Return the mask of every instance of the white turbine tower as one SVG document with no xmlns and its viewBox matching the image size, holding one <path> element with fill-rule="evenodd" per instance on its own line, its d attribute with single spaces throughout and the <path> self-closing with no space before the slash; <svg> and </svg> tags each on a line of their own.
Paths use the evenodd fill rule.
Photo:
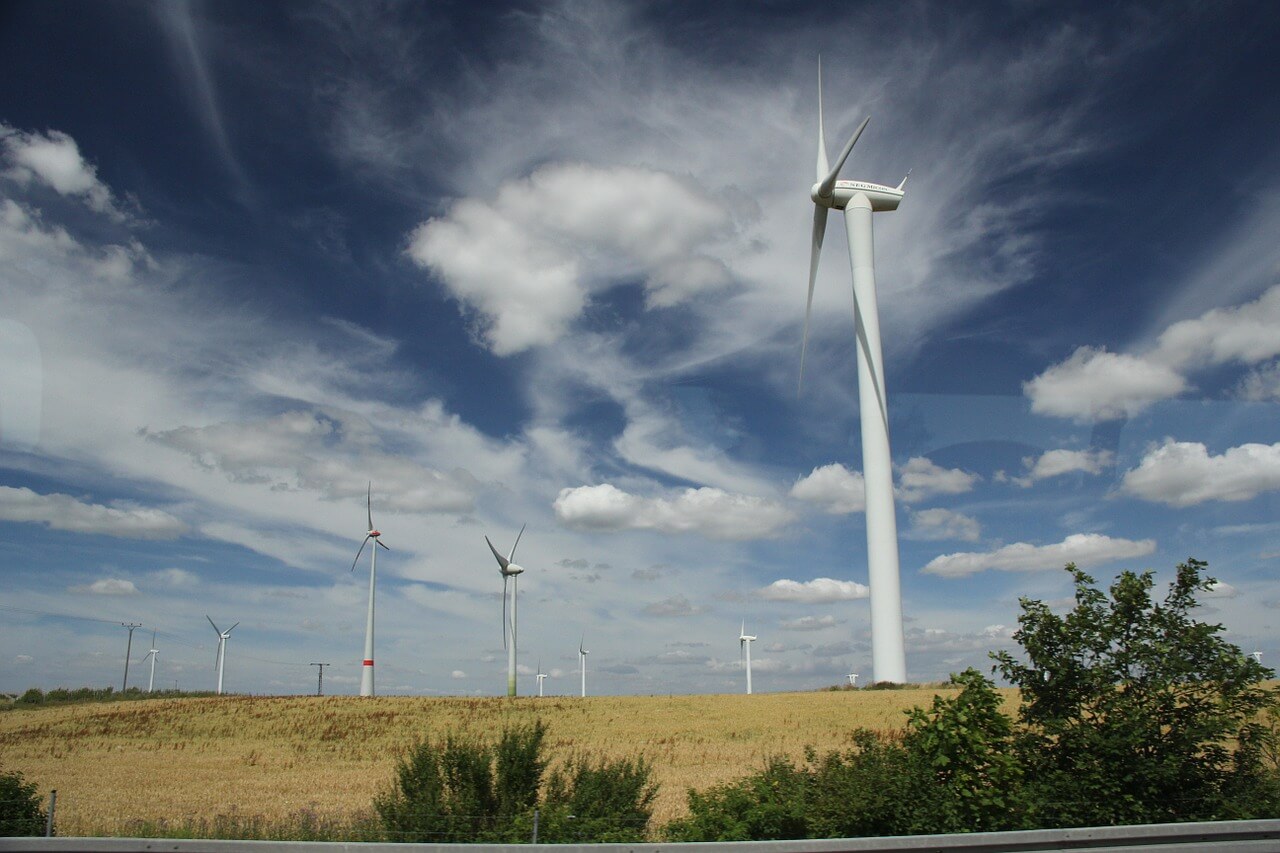
<svg viewBox="0 0 1280 853">
<path fill-rule="evenodd" d="M 507 692 L 509 697 L 515 697 L 517 693 L 516 673 L 517 663 L 517 599 L 518 575 L 525 570 L 513 562 L 515 550 L 527 525 L 523 525 L 507 558 L 501 555 L 486 535 L 485 539 L 498 563 L 503 580 L 503 643 L 508 652 L 508 667 Z M 511 579 L 511 605 L 509 622 L 507 615 L 507 580 Z"/>
<path fill-rule="evenodd" d="M 906 177 L 896 188 L 862 181 L 839 181 L 837 176 L 870 118 L 865 119 L 854 132 L 832 168 L 828 167 L 822 112 L 821 64 L 819 59 L 819 134 L 815 184 L 809 193 L 815 204 L 808 290 L 800 371 L 801 382 L 816 275 L 829 210 L 843 210 L 852 270 L 868 555 L 874 674 L 876 681 L 905 682 L 906 673 L 899 573 L 899 561 L 886 398 L 874 270 L 872 212 L 896 210 L 904 195 Z"/>
<path fill-rule="evenodd" d="M 740 630 L 740 656 L 743 656 L 746 674 L 746 692 L 748 695 L 752 694 L 752 682 L 751 661 L 750 644 L 755 641 L 758 637 L 745 634 L 745 619 Z"/>
<path fill-rule="evenodd" d="M 590 652 L 584 648 L 585 638 L 585 631 L 580 641 L 579 656 L 581 679 L 581 696 L 586 697 L 586 657 Z"/>
<path fill-rule="evenodd" d="M 237 622 L 224 632 L 220 630 L 208 615 L 205 616 L 219 637 L 215 661 L 215 668 L 217 672 L 217 686 L 216 693 L 220 696 L 223 692 L 223 679 L 225 660 L 225 646 L 230 634 L 239 623 Z"/>
<path fill-rule="evenodd" d="M 155 648 L 156 642 L 156 631 L 153 629 L 153 640 L 150 648 L 147 654 L 144 658 L 145 662 L 147 658 L 151 659 L 150 673 L 147 692 L 151 693 L 153 690 L 156 660 L 158 655 L 158 649 Z"/>
<path fill-rule="evenodd" d="M 544 680 L 549 676 L 541 671 L 541 666 L 539 660 L 536 676 L 538 695 L 539 697 L 543 697 Z"/>
<path fill-rule="evenodd" d="M 360 691 L 361 696 L 375 696 L 374 677 L 374 630 L 376 571 L 376 557 L 378 546 L 390 550 L 380 539 L 381 533 L 373 525 L 371 513 L 371 481 L 367 493 L 367 509 L 368 531 L 352 564 L 351 571 L 356 567 L 365 546 L 372 539 L 376 545 L 371 548 L 371 563 L 369 581 L 369 591 L 366 633 Z"/>
<path fill-rule="evenodd" d="M 855 687 L 857 686 L 858 673 L 849 673 L 847 676 L 848 682 L 850 686 Z"/>
</svg>

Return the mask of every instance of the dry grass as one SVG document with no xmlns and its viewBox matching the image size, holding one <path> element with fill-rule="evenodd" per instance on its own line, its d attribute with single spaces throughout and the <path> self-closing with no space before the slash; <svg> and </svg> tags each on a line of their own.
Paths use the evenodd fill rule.
<svg viewBox="0 0 1280 853">
<path fill-rule="evenodd" d="M 490 736 L 506 726 L 541 718 L 548 726 L 547 746 L 554 761 L 577 751 L 610 758 L 643 754 L 652 764 L 661 787 L 654 818 L 660 824 L 684 812 L 686 788 L 704 788 L 743 775 L 774 754 L 801 757 L 807 744 L 822 750 L 844 748 L 855 728 L 890 730 L 902 727 L 906 708 L 929 704 L 937 690 L 815 692 L 787 694 L 516 699 L 301 697 L 270 698 L 234 697 L 81 705 L 0 713 L 0 767 L 19 770 L 43 790 L 59 789 L 59 831 L 65 835 L 117 834 L 132 821 L 211 819 L 220 814 L 259 815 L 271 821 L 308 809 L 330 818 L 346 819 L 368 810 L 374 795 L 391 781 L 398 755 L 417 740 L 450 731 Z"/>
</svg>

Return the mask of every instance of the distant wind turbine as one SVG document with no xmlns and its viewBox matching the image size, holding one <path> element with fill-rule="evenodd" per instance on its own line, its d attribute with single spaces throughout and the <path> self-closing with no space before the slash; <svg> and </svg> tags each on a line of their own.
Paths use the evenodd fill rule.
<svg viewBox="0 0 1280 853">
<path fill-rule="evenodd" d="M 864 119 L 849 139 L 832 169 L 828 167 L 822 109 L 821 63 L 819 58 L 817 178 L 810 191 L 814 211 L 809 279 L 800 368 L 801 383 L 816 275 L 829 210 L 844 210 L 853 281 L 858 380 L 868 556 L 874 680 L 904 683 L 906 672 L 899 571 L 899 560 L 886 394 L 875 280 L 872 223 L 872 212 L 896 210 L 905 194 L 906 177 L 896 188 L 867 182 L 838 180 L 839 172 L 870 119 Z"/>
<path fill-rule="evenodd" d="M 858 673 L 849 673 L 847 676 L 848 682 L 851 686 L 856 687 L 858 677 Z"/>
<path fill-rule="evenodd" d="M 586 657 L 590 652 L 584 648 L 585 638 L 585 631 L 580 641 L 579 656 L 581 679 L 581 696 L 586 697 Z"/>
<path fill-rule="evenodd" d="M 1260 650 L 1256 650 L 1249 655 L 1261 666 L 1262 660 L 1262 654 Z"/>
<path fill-rule="evenodd" d="M 758 637 L 745 634 L 745 619 L 740 630 L 740 655 L 744 655 L 745 668 L 746 674 L 746 692 L 748 695 L 752 694 L 752 678 L 750 644 L 755 641 Z"/>
<path fill-rule="evenodd" d="M 539 697 L 543 697 L 543 684 L 548 675 L 541 671 L 541 666 L 539 660 L 536 676 L 538 695 Z"/>
<path fill-rule="evenodd" d="M 158 649 L 155 648 L 156 642 L 156 631 L 153 629 L 153 638 L 151 646 L 147 654 L 144 658 L 144 662 L 147 658 L 151 659 L 150 673 L 147 692 L 151 693 L 153 690 L 156 660 L 158 656 Z"/>
<path fill-rule="evenodd" d="M 368 531 L 352 564 L 351 571 L 353 571 L 365 547 L 371 539 L 376 544 L 371 549 L 371 563 L 369 581 L 369 591 L 366 634 L 361 679 L 360 696 L 375 696 L 374 675 L 374 630 L 376 571 L 376 556 L 378 546 L 390 550 L 380 539 L 381 533 L 373 525 L 371 513 L 371 480 L 367 494 L 367 507 Z"/>
<path fill-rule="evenodd" d="M 517 598 L 518 576 L 524 569 L 513 562 L 516 548 L 527 525 L 523 525 L 507 557 L 503 557 L 485 535 L 485 540 L 498 563 L 503 580 L 503 643 L 508 652 L 508 668 L 507 689 L 509 697 L 515 697 L 517 693 L 516 671 L 517 667 Z M 511 579 L 511 596 L 510 619 L 507 618 L 507 580 Z"/>
<path fill-rule="evenodd" d="M 217 686 L 216 693 L 220 696 L 223 692 L 223 680 L 225 660 L 225 651 L 226 643 L 231 633 L 240 622 L 234 624 L 224 632 L 219 629 L 208 614 L 205 616 L 219 637 L 215 661 L 215 668 L 217 672 Z"/>
</svg>

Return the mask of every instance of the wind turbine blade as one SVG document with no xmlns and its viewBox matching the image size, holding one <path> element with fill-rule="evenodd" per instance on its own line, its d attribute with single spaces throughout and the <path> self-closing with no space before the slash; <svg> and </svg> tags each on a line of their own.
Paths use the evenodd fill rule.
<svg viewBox="0 0 1280 853">
<path fill-rule="evenodd" d="M 231 626 L 226 633 L 227 634 L 229 635 L 240 622 L 237 622 Z"/>
<path fill-rule="evenodd" d="M 524 531 L 527 526 L 526 522 L 522 527 L 508 556 L 508 561 L 513 561 L 516 548 Z"/>
<path fill-rule="evenodd" d="M 368 528 L 370 531 L 374 530 L 371 514 L 371 482 L 370 480 L 368 485 L 367 500 Z"/>
<path fill-rule="evenodd" d="M 811 258 L 806 309 L 802 342 L 802 348 L 798 386 L 798 393 L 802 386 L 808 333 L 819 258 L 825 234 L 828 212 L 828 208 L 821 205 L 815 205 L 811 249 Z"/>
<path fill-rule="evenodd" d="M 382 542 L 381 539 L 375 539 L 376 545 L 381 547 L 387 550 L 392 550 Z"/>
<path fill-rule="evenodd" d="M 818 61 L 818 105 L 819 119 L 817 160 L 815 180 L 821 182 L 830 172 L 825 145 L 825 134 L 823 116 L 821 59 L 819 54 Z"/>
<path fill-rule="evenodd" d="M 213 623 L 211 618 L 206 614 L 207 619 L 217 634 L 221 635 L 221 631 L 217 627 L 215 623 Z"/>
<path fill-rule="evenodd" d="M 352 564 L 351 571 L 353 571 L 361 556 L 364 548 L 371 536 L 367 535 L 363 541 Z"/>
<path fill-rule="evenodd" d="M 869 115 L 857 128 L 844 148 L 834 167 L 821 182 L 818 191 L 819 196 L 825 198 L 831 195 L 839 173 L 855 144 L 870 120 Z"/>
<path fill-rule="evenodd" d="M 508 559 L 499 553 L 486 535 L 485 538 L 486 542 L 500 565 L 500 569 L 505 572 L 510 563 Z"/>
</svg>

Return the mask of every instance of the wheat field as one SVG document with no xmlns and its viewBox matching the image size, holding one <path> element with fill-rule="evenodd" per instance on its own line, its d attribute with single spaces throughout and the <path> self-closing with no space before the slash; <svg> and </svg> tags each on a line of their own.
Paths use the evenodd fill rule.
<svg viewBox="0 0 1280 853">
<path fill-rule="evenodd" d="M 822 750 L 844 748 L 857 728 L 891 731 L 902 728 L 907 708 L 931 705 L 933 695 L 952 695 L 950 688 L 740 695 L 506 698 L 221 697 L 124 702 L 13 710 L 0 714 L 0 769 L 20 771 L 43 791 L 58 789 L 58 822 L 61 835 L 113 835 L 138 821 L 211 819 L 227 814 L 277 820 L 305 811 L 344 821 L 370 811 L 372 798 L 392 781 L 398 757 L 416 741 L 450 732 L 493 737 L 505 726 L 541 720 L 547 725 L 546 750 L 553 764 L 576 752 L 615 758 L 643 755 L 652 765 L 660 788 L 653 819 L 658 825 L 684 813 L 687 788 L 702 789 L 746 774 L 774 755 L 802 758 L 806 745 Z"/>
</svg>

